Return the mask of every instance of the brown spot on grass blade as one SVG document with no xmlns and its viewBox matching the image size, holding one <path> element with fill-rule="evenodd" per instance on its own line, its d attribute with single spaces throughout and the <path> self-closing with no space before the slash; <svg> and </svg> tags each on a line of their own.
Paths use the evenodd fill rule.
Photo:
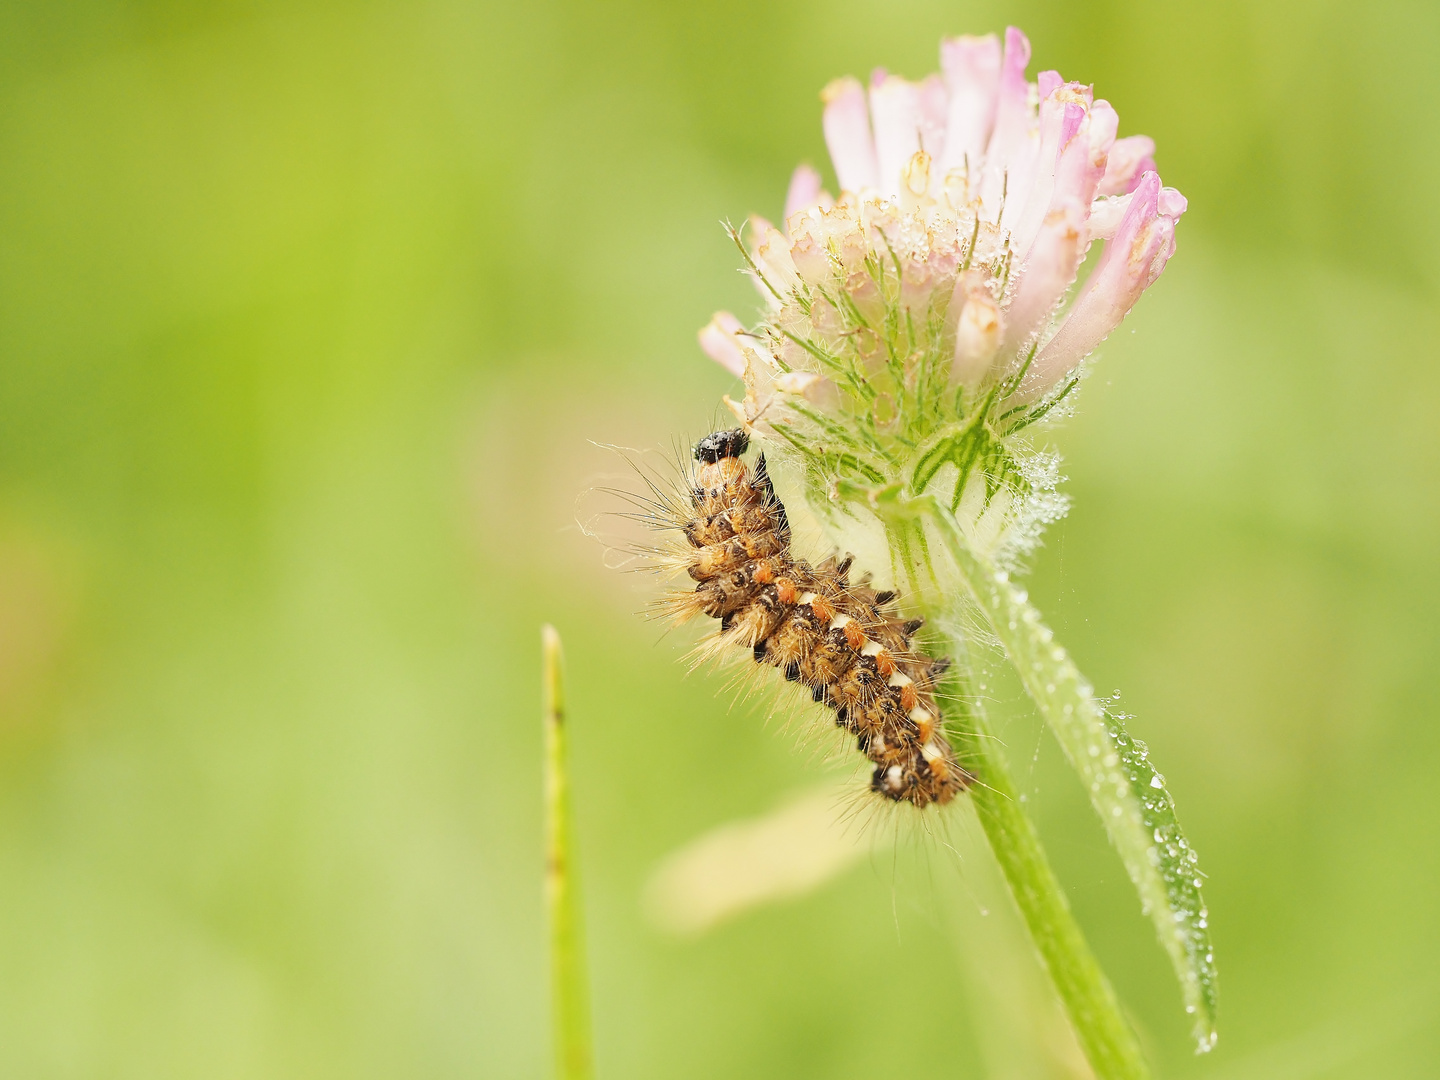
<svg viewBox="0 0 1440 1080">
<path fill-rule="evenodd" d="M 553 1034 L 559 1080 L 590 1080 L 592 1068 L 588 987 L 573 846 L 567 770 L 562 648 L 557 630 L 546 624 L 542 629 L 542 685 L 545 756 L 546 900 L 549 929 Z"/>
</svg>

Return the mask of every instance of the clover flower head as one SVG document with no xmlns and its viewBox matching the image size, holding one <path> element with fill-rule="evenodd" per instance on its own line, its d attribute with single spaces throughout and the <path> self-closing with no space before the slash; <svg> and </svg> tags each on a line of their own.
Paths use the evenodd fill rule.
<svg viewBox="0 0 1440 1080">
<path fill-rule="evenodd" d="M 859 456 L 887 476 L 904 474 L 920 447 L 959 424 L 986 429 L 942 454 L 960 474 L 917 472 L 905 478 L 918 492 L 938 477 L 951 484 L 956 508 L 978 460 L 1022 495 L 1034 492 L 1033 475 L 1047 470 L 1018 450 L 1012 436 L 1047 413 L 1075 387 L 1079 365 L 1121 321 L 1175 251 L 1175 227 L 1187 204 L 1177 190 L 1162 187 L 1147 136 L 1118 137 L 1118 114 L 1090 88 L 1047 70 L 1028 81 L 1030 44 L 1020 30 L 1009 28 L 1003 46 L 996 36 L 946 38 L 940 48 L 941 72 L 915 82 L 876 69 L 867 88 L 853 78 L 836 79 L 822 92 L 824 134 L 841 191 L 838 199 L 822 189 L 819 173 L 804 164 L 793 174 L 782 228 L 752 216 L 744 248 L 747 266 L 767 304 L 764 321 L 750 332 L 730 313 L 721 312 L 699 335 L 705 352 L 747 382 L 745 401 L 728 403 L 746 427 L 763 435 L 783 433 L 794 446 Z M 1087 254 L 1098 240 L 1104 247 L 1082 287 L 1073 289 Z"/>
</svg>

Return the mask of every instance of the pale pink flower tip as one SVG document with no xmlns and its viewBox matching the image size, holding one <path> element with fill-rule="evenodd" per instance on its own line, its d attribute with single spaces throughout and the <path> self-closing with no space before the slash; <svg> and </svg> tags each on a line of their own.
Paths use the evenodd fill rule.
<svg viewBox="0 0 1440 1080">
<path fill-rule="evenodd" d="M 811 166 L 802 164 L 794 171 L 787 194 L 783 219 L 788 222 L 792 215 L 821 202 L 822 190 L 822 181 L 819 173 Z"/>
<path fill-rule="evenodd" d="M 726 311 L 720 311 L 713 316 L 711 322 L 699 331 L 698 337 L 702 350 L 712 359 L 736 377 L 744 377 L 747 363 L 744 349 L 739 338 L 744 332 L 744 327 L 734 315 Z"/>
</svg>

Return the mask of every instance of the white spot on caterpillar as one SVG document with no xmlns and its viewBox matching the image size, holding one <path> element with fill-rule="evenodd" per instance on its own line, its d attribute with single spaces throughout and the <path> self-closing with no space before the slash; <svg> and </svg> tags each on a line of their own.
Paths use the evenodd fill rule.
<svg viewBox="0 0 1440 1080">
<path fill-rule="evenodd" d="M 927 762 L 933 762 L 943 757 L 943 754 L 933 741 L 928 741 L 921 748 L 922 755 Z"/>
<path fill-rule="evenodd" d="M 779 530 L 778 506 L 767 484 L 757 482 L 738 453 L 744 442 L 741 432 L 717 432 L 702 441 L 706 450 L 675 501 L 676 518 L 689 543 L 735 533 L 700 550 L 677 543 L 660 553 L 663 564 L 684 567 L 702 585 L 669 595 L 664 605 L 677 619 L 726 612 L 722 632 L 706 639 L 696 652 L 705 658 L 741 646 L 777 667 L 795 679 L 801 658 L 816 653 L 818 661 L 804 673 L 804 684 L 820 702 L 836 707 L 848 701 L 834 716 L 875 768 L 872 784 L 891 799 L 909 801 L 917 807 L 948 803 L 968 786 L 969 776 L 940 767 L 954 759 L 929 696 L 928 658 L 900 646 L 898 654 L 884 645 L 900 639 L 902 624 L 893 619 L 877 620 L 872 595 L 865 587 L 850 588 L 838 563 L 810 564 L 790 550 L 790 537 Z M 870 657 L 871 663 L 852 673 L 836 671 L 844 655 Z M 904 702 L 917 706 L 917 681 L 925 686 L 926 708 L 903 709 Z M 941 755 L 927 769 L 920 744 Z M 767 588 L 754 595 L 743 588 L 757 577 Z M 791 618 L 797 606 L 803 617 Z"/>
</svg>

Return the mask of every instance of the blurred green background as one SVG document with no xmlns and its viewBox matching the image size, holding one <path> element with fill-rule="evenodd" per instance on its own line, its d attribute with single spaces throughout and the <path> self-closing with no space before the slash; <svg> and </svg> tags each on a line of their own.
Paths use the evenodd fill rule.
<svg viewBox="0 0 1440 1080">
<path fill-rule="evenodd" d="M 822 771 L 710 676 L 682 677 L 683 642 L 636 617 L 654 583 L 612 570 L 575 525 L 577 493 L 617 463 L 589 441 L 661 448 L 710 430 L 729 379 L 700 355 L 693 334 L 715 308 L 756 309 L 717 219 L 778 213 L 793 164 L 824 159 L 817 91 L 832 76 L 882 65 L 914 77 L 935 69 L 939 36 L 1021 25 L 1035 42 L 1035 65 L 1096 84 L 1131 132 L 1156 136 L 1163 177 L 1190 197 L 1177 260 L 1108 347 L 1074 417 L 1058 431 L 1076 507 L 1038 554 L 1031 592 L 1100 688 L 1118 687 L 1167 776 L 1204 867 L 1222 980 L 1220 1048 L 1196 1060 L 1165 960 L 1060 754 L 1016 707 L 1003 716 L 1008 743 L 1074 905 L 1164 1076 L 1229 1078 L 1430 1077 L 1440 1056 L 1437 664 L 1440 352 L 1440 87 L 1440 9 L 1432 4 L 1245 3 L 372 3 L 76 3 L 0 7 L 0 1075 L 18 1077 L 546 1077 L 550 1068 L 541 895 L 538 624 L 555 621 L 569 648 L 575 781 L 601 1077 L 1061 1076 L 1066 1072 L 986 1012 L 1034 963 L 971 894 L 984 868 L 932 843 L 877 856 L 811 897 L 754 913 L 698 941 L 674 942 L 648 927 L 637 898 L 656 861 L 706 828 L 765 810 Z"/>
</svg>

